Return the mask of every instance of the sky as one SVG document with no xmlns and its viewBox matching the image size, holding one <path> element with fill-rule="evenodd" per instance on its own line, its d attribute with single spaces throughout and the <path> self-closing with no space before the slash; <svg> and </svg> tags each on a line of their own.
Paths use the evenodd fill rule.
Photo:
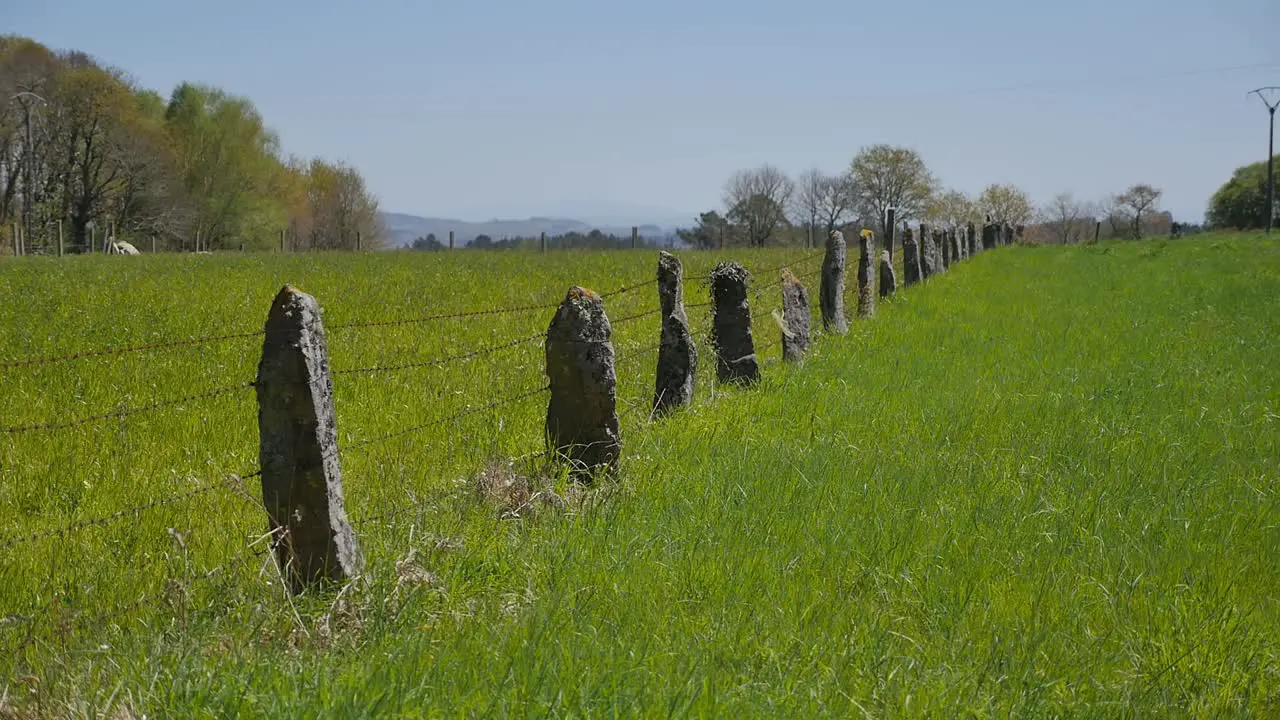
<svg viewBox="0 0 1280 720">
<path fill-rule="evenodd" d="M 720 206 L 724 183 L 735 170 L 770 163 L 793 175 L 810 168 L 839 172 L 864 145 L 887 143 L 917 149 L 943 186 L 975 194 L 989 183 L 1015 183 L 1040 204 L 1063 191 L 1094 200 L 1141 181 L 1163 189 L 1162 205 L 1182 221 L 1199 222 L 1210 195 L 1237 167 L 1266 157 L 1267 111 L 1249 89 L 1280 83 L 1280 2 L 1269 0 L 884 1 L 836 0 L 643 0 L 432 0 L 404 1 L 195 0 L 0 0 L 0 32 L 27 35 L 53 48 L 83 50 L 166 96 L 181 81 L 208 83 L 253 100 L 287 152 L 348 162 L 360 169 L 384 210 L 471 220 L 542 215 L 614 222 L 672 222 Z"/>
</svg>

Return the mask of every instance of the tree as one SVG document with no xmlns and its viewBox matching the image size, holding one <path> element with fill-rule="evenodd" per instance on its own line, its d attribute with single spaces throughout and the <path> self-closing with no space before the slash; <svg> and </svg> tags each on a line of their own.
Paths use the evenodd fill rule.
<svg viewBox="0 0 1280 720">
<path fill-rule="evenodd" d="M 981 214 L 990 218 L 994 222 L 1016 227 L 1025 225 L 1030 222 L 1034 214 L 1033 206 L 1027 194 L 1015 186 L 1007 184 L 993 184 L 986 187 L 979 196 L 977 203 L 978 209 Z"/>
<path fill-rule="evenodd" d="M 1206 218 L 1211 227 L 1223 229 L 1240 229 L 1261 228 L 1266 226 L 1267 200 L 1267 165 L 1266 160 L 1237 168 L 1230 179 L 1215 192 L 1210 200 Z M 1280 155 L 1275 159 L 1280 162 Z"/>
<path fill-rule="evenodd" d="M 412 250 L 427 251 L 444 251 L 446 248 L 442 243 L 438 241 L 434 233 L 430 233 L 424 237 L 419 237 L 414 240 L 410 246 Z"/>
<path fill-rule="evenodd" d="M 936 195 L 925 213 L 925 218 L 931 222 L 943 225 L 960 226 L 972 222 L 978 223 L 981 219 L 981 214 L 978 209 L 977 204 L 964 193 L 958 190 L 949 190 Z"/>
<path fill-rule="evenodd" d="M 822 210 L 822 205 L 827 177 L 822 171 L 816 168 L 812 168 L 800 174 L 796 182 L 797 189 L 795 196 L 795 210 L 797 223 L 808 229 L 811 237 L 813 229 L 817 224 Z M 806 245 L 810 244 L 806 238 Z"/>
<path fill-rule="evenodd" d="M 1055 239 L 1064 244 L 1071 242 L 1079 243 L 1086 228 L 1087 220 L 1091 213 L 1091 208 L 1085 203 L 1076 200 L 1070 192 L 1057 194 L 1041 211 L 1042 221 Z"/>
<path fill-rule="evenodd" d="M 728 230 L 728 222 L 713 210 L 701 213 L 695 226 L 691 229 L 683 229 L 677 230 L 677 235 L 686 243 L 698 249 L 710 249 L 720 247 L 724 243 Z"/>
<path fill-rule="evenodd" d="M 884 236 L 886 216 L 888 208 L 895 208 L 898 221 L 921 217 L 929 207 L 938 184 L 918 152 L 909 148 L 878 144 L 861 149 L 850 163 L 850 176 L 854 190 L 855 208 L 864 218 L 876 218 L 875 227 Z"/>
<path fill-rule="evenodd" d="M 363 178 L 355 169 L 343 163 L 331 164 L 319 159 L 313 159 L 308 170 L 308 201 L 312 223 L 309 247 L 317 249 L 355 249 L 358 241 L 363 249 L 380 247 L 385 236 L 378 219 L 378 203 L 367 190 Z"/>
<path fill-rule="evenodd" d="M 1142 235 L 1142 223 L 1144 216 L 1156 212 L 1159 199 L 1162 195 L 1162 191 L 1146 184 L 1135 184 L 1116 197 L 1117 202 L 1120 210 L 1129 221 L 1134 239 L 1140 239 Z"/>
<path fill-rule="evenodd" d="M 725 185 L 724 198 L 728 219 L 744 232 L 747 244 L 751 246 L 764 246 L 779 227 L 788 225 L 786 209 L 790 204 L 795 191 L 795 183 L 781 170 L 766 164 L 753 169 L 739 171 L 732 175 Z"/>
<path fill-rule="evenodd" d="M 286 222 L 287 208 L 283 198 L 272 191 L 281 171 L 278 137 L 266 127 L 252 102 L 208 86 L 183 83 L 173 91 L 166 113 L 166 124 L 180 159 L 179 165 L 185 191 L 192 205 L 192 226 L 187 230 L 200 237 L 203 247 L 214 248 L 244 243 L 251 247 L 271 247 L 277 230 Z"/>
</svg>

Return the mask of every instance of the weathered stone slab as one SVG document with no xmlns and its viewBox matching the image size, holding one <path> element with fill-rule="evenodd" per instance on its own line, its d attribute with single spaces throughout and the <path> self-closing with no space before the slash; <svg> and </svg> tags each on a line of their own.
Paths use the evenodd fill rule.
<svg viewBox="0 0 1280 720">
<path fill-rule="evenodd" d="M 904 280 L 907 287 L 915 284 L 923 280 L 920 248 L 911 227 L 904 229 L 902 242 L 904 266 Z"/>
<path fill-rule="evenodd" d="M 313 297 L 285 285 L 273 300 L 265 326 L 264 342 L 255 385 L 259 412 L 261 486 L 277 563 L 294 594 L 309 587 L 346 580 L 360 573 L 363 561 L 354 532 L 345 513 L 338 448 L 332 379 L 319 305 Z"/>
<path fill-rule="evenodd" d="M 795 362 L 804 358 L 810 348 L 810 314 L 808 293 L 798 278 L 788 270 L 784 270 L 782 286 L 782 351 L 784 361 Z"/>
<path fill-rule="evenodd" d="M 860 318 L 874 318 L 876 297 L 874 287 L 873 264 L 872 256 L 873 250 L 873 233 L 869 230 L 863 230 L 860 236 L 860 243 L 858 273 L 858 304 L 857 313 Z"/>
<path fill-rule="evenodd" d="M 550 323 L 545 343 L 546 373 L 550 382 L 550 397 L 545 424 L 549 448 L 555 455 L 571 464 L 571 474 L 577 481 L 589 481 L 601 474 L 611 474 L 616 468 L 621 449 L 619 421 L 616 408 L 616 376 L 614 350 L 611 341 L 611 325 L 606 315 L 602 298 L 592 291 L 576 286 L 569 290 Z"/>
<path fill-rule="evenodd" d="M 747 293 L 748 273 L 742 266 L 732 262 L 720 262 L 710 274 L 713 309 L 712 339 L 717 351 L 717 377 L 720 383 L 752 384 L 759 379 L 760 372 L 752 335 L 751 316 Z"/>
<path fill-rule="evenodd" d="M 885 249 L 881 254 L 879 268 L 879 293 L 882 298 L 891 296 L 896 292 L 897 282 L 895 270 L 893 266 L 891 254 Z"/>
<path fill-rule="evenodd" d="M 676 257 L 664 251 L 660 251 L 657 274 L 657 282 L 662 318 L 661 336 L 658 354 L 653 413 L 655 417 L 680 407 L 688 406 L 692 402 L 697 361 L 697 354 L 683 302 L 683 266 Z"/>
<path fill-rule="evenodd" d="M 844 280 L 846 261 L 846 245 L 842 233 L 837 230 L 831 232 L 827 240 L 820 284 L 820 308 L 824 329 L 839 334 L 847 333 L 848 328 L 844 310 Z"/>
<path fill-rule="evenodd" d="M 933 236 L 937 233 L 921 224 L 921 250 L 920 254 L 922 278 L 927 279 L 941 271 L 937 245 Z"/>
</svg>

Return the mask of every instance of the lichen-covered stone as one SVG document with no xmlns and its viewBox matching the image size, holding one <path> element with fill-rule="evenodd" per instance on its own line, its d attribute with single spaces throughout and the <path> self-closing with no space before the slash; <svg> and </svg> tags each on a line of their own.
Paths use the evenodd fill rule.
<svg viewBox="0 0 1280 720">
<path fill-rule="evenodd" d="M 683 264 L 673 255 L 660 250 L 657 275 L 657 284 L 662 315 L 661 340 L 658 355 L 653 413 L 656 417 L 676 408 L 686 406 L 692 402 L 697 361 L 697 354 L 683 303 Z"/>
<path fill-rule="evenodd" d="M 922 280 L 921 252 L 914 233 L 911 228 L 905 228 L 902 243 L 904 267 L 904 281 L 906 286 L 914 285 Z"/>
<path fill-rule="evenodd" d="M 711 337 L 717 351 L 717 377 L 720 383 L 752 384 L 759 379 L 760 372 L 752 335 L 751 316 L 747 292 L 749 274 L 742 266 L 732 262 L 721 262 L 712 270 L 710 277 L 713 306 L 713 319 Z"/>
<path fill-rule="evenodd" d="M 782 286 L 782 343 L 783 359 L 790 362 L 799 361 L 807 354 L 810 344 L 810 320 L 809 301 L 807 291 L 798 279 L 788 270 L 784 272 Z"/>
<path fill-rule="evenodd" d="M 550 399 L 546 415 L 545 428 L 550 450 L 570 464 L 571 475 L 576 479 L 589 481 L 601 473 L 610 474 L 616 469 L 621 449 L 620 429 L 616 406 L 617 381 L 610 323 L 605 312 L 602 298 L 592 291 L 576 286 L 569 290 L 550 323 L 545 343 L 546 373 L 550 382 Z"/>
<path fill-rule="evenodd" d="M 846 333 L 848 329 L 844 311 L 844 280 L 846 261 L 846 245 L 842 233 L 837 230 L 831 232 L 826 243 L 820 282 L 819 301 L 824 330 L 838 334 Z"/>
<path fill-rule="evenodd" d="M 883 298 L 893 295 L 896 291 L 897 283 L 895 270 L 893 266 L 891 254 L 886 250 L 881 252 L 879 268 L 879 295 Z"/>
<path fill-rule="evenodd" d="M 262 495 L 273 537 L 274 556 L 293 593 L 328 582 L 347 580 L 360 572 L 363 562 L 358 544 L 345 512 L 337 439 L 332 380 L 328 363 L 327 344 L 316 299 L 287 285 L 274 298 L 266 321 L 263 348 L 255 385 L 259 409 L 260 460 Z"/>
<path fill-rule="evenodd" d="M 860 235 L 858 274 L 858 304 L 857 313 L 859 318 L 872 318 L 875 313 L 875 298 L 872 257 L 873 247 L 873 238 L 870 233 Z"/>
</svg>

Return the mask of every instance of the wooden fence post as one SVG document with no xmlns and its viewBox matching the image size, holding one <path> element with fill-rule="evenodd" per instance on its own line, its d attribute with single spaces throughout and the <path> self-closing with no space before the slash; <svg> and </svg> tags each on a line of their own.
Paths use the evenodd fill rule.
<svg viewBox="0 0 1280 720">
<path fill-rule="evenodd" d="M 865 229 L 860 232 L 860 247 L 858 269 L 858 304 L 857 313 L 859 318 L 870 318 L 875 316 L 875 297 L 872 260 L 874 245 L 872 230 Z"/>
<path fill-rule="evenodd" d="M 455 234 L 455 230 L 449 230 L 449 249 L 452 250 L 454 249 Z"/>
<path fill-rule="evenodd" d="M 749 274 L 742 266 L 732 262 L 721 262 L 712 271 L 710 275 L 714 317 L 711 336 L 717 352 L 717 379 L 722 383 L 752 384 L 759 379 L 760 373 L 751 330 L 751 317 L 747 292 Z"/>
<path fill-rule="evenodd" d="M 833 230 L 827 239 L 819 289 L 819 303 L 824 329 L 839 334 L 847 333 L 848 327 L 844 312 L 844 279 L 846 260 L 846 247 L 843 235 L 839 230 Z"/>
<path fill-rule="evenodd" d="M 569 291 L 557 310 L 549 326 L 545 343 L 545 372 L 549 379 L 550 395 L 545 424 L 545 431 L 549 450 L 570 464 L 570 475 L 576 480 L 590 484 L 602 471 L 607 476 L 615 472 L 621 449 L 620 427 L 616 407 L 616 376 L 614 352 L 611 340 L 611 326 L 604 309 L 603 298 L 591 291 L 574 285 Z"/>
<path fill-rule="evenodd" d="M 151 251 L 154 255 L 157 251 L 158 243 L 156 235 L 152 234 L 151 239 Z"/>
<path fill-rule="evenodd" d="M 355 244 L 355 248 L 358 252 L 362 250 L 362 235 L 361 231 L 357 230 L 356 233 Z"/>
<path fill-rule="evenodd" d="M 683 266 L 676 257 L 664 251 L 659 252 L 657 280 L 662 319 L 652 414 L 657 416 L 679 407 L 687 406 L 692 402 L 697 361 L 697 354 L 683 302 Z"/>
<path fill-rule="evenodd" d="M 1098 220 L 1095 224 L 1095 228 L 1094 241 L 1095 243 L 1099 241 L 1100 237 L 1100 232 L 1102 223 Z"/>
<path fill-rule="evenodd" d="M 546 251 L 546 232 L 542 231 L 540 234 L 540 251 Z"/>
<path fill-rule="evenodd" d="M 636 249 L 638 246 L 638 226 L 632 226 L 631 231 L 631 245 L 632 249 Z"/>
<path fill-rule="evenodd" d="M 286 252 L 286 230 L 283 228 L 281 228 L 279 234 L 279 248 L 281 253 Z"/>
<path fill-rule="evenodd" d="M 20 241 L 18 233 L 18 223 L 14 222 L 12 226 L 12 233 L 11 237 L 12 251 L 13 256 L 16 257 L 20 255 Z"/>
<path fill-rule="evenodd" d="M 328 582 L 346 580 L 360 572 L 363 562 L 358 544 L 345 512 L 329 360 L 319 305 L 314 298 L 286 284 L 273 300 L 265 326 L 265 337 L 255 385 L 259 409 L 261 486 L 278 566 L 294 593 Z"/>
<path fill-rule="evenodd" d="M 57 220 L 57 257 L 63 257 L 64 253 L 64 241 L 62 220 Z"/>
<path fill-rule="evenodd" d="M 807 353 L 810 346 L 810 317 L 808 293 L 797 277 L 788 269 L 784 269 L 782 281 L 782 306 L 781 317 L 775 316 L 781 326 L 782 336 L 782 350 L 783 360 L 787 362 L 799 362 Z"/>
</svg>

